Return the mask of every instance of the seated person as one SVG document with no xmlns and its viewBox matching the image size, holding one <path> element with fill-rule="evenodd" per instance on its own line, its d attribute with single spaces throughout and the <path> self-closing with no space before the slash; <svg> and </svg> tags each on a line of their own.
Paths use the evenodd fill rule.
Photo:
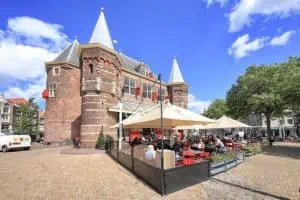
<svg viewBox="0 0 300 200">
<path fill-rule="evenodd" d="M 197 142 L 193 144 L 192 147 L 193 150 L 197 150 L 200 151 L 198 150 L 203 151 L 205 147 L 205 146 L 201 139 L 200 139 L 196 141 Z"/>
<path fill-rule="evenodd" d="M 176 140 L 175 144 L 173 145 L 173 149 L 175 152 L 175 157 L 176 161 L 179 160 L 181 151 L 180 149 L 180 145 L 178 141 Z"/>
<path fill-rule="evenodd" d="M 215 146 L 214 146 L 212 141 L 211 140 L 207 142 L 209 143 L 205 146 L 205 152 L 213 153 L 215 150 Z"/>
<path fill-rule="evenodd" d="M 225 152 L 225 146 L 222 141 L 221 141 L 219 136 L 218 135 L 215 139 L 215 143 L 216 149 L 220 152 Z"/>
</svg>

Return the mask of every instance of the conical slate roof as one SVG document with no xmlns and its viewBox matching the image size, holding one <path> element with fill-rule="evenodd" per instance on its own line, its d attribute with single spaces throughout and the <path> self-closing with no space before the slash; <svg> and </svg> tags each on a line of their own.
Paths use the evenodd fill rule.
<svg viewBox="0 0 300 200">
<path fill-rule="evenodd" d="M 77 55 L 78 47 L 79 47 L 79 43 L 76 38 L 64 51 L 55 58 L 52 62 L 64 62 L 73 64 L 79 66 L 79 59 Z"/>
<path fill-rule="evenodd" d="M 104 9 L 102 7 L 101 9 L 100 15 L 99 17 L 95 27 L 91 38 L 90 39 L 89 43 L 100 43 L 109 48 L 114 50 L 113 42 L 112 41 L 109 30 L 108 25 L 107 25 L 104 13 Z"/>
<path fill-rule="evenodd" d="M 182 74 L 179 67 L 178 63 L 176 59 L 176 57 L 174 57 L 173 60 L 172 68 L 170 74 L 168 84 L 179 83 L 183 83 L 184 81 Z"/>
</svg>

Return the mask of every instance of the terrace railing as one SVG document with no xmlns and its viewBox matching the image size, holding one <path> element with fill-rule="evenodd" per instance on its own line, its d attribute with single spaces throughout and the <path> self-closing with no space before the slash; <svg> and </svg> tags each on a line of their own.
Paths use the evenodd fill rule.
<svg viewBox="0 0 300 200">
<path fill-rule="evenodd" d="M 163 195 L 172 193 L 177 191 L 181 189 L 201 182 L 208 179 L 210 176 L 210 162 L 205 160 L 188 166 L 177 167 L 169 169 L 161 169 L 160 164 L 153 162 L 149 162 L 143 159 L 144 151 L 142 156 L 140 149 L 144 149 L 142 145 L 132 146 L 128 143 L 123 141 L 121 145 L 111 137 L 107 136 L 107 148 L 106 150 L 108 154 L 118 162 L 129 170 L 159 193 Z M 121 147 L 119 150 L 119 145 Z"/>
</svg>

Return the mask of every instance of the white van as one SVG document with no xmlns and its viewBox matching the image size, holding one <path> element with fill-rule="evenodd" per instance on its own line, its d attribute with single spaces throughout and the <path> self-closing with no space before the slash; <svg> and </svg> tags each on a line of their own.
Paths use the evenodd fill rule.
<svg viewBox="0 0 300 200">
<path fill-rule="evenodd" d="M 29 150 L 31 146 L 31 139 L 29 135 L 6 135 L 0 134 L 0 149 L 2 152 L 6 152 L 12 149 L 20 149 Z"/>
</svg>

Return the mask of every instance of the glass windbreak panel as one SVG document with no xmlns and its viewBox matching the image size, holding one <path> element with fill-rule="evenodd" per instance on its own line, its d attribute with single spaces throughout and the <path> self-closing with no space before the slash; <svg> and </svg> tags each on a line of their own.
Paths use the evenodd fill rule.
<svg viewBox="0 0 300 200">
<path fill-rule="evenodd" d="M 131 145 L 129 143 L 125 141 L 121 141 L 120 150 L 120 152 L 125 153 L 127 155 L 131 155 Z"/>
<path fill-rule="evenodd" d="M 147 164 L 159 169 L 161 168 L 160 159 L 161 159 L 158 152 L 154 149 L 153 145 L 141 144 L 137 145 L 135 145 L 133 149 L 134 153 L 134 158 L 139 160 Z"/>
</svg>

